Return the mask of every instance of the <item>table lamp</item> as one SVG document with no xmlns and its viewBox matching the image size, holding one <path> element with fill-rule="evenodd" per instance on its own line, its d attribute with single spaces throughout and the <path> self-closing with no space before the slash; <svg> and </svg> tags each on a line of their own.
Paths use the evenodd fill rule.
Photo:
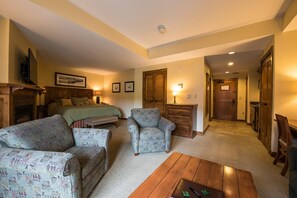
<svg viewBox="0 0 297 198">
<path fill-rule="evenodd" d="M 100 99 L 101 91 L 99 90 L 95 90 L 94 92 L 94 96 L 96 96 L 96 103 L 99 104 L 100 104 Z"/>
<path fill-rule="evenodd" d="M 174 104 L 176 104 L 176 101 L 177 91 L 173 91 L 174 100 Z"/>
</svg>

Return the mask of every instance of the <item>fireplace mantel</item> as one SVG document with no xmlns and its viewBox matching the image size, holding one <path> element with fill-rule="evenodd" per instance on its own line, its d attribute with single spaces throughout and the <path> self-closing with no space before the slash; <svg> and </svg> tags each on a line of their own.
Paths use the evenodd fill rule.
<svg viewBox="0 0 297 198">
<path fill-rule="evenodd" d="M 37 94 L 42 92 L 44 89 L 41 88 L 36 86 L 25 84 L 18 84 L 0 83 L 0 128 L 6 127 L 15 124 L 15 107 L 20 106 L 28 105 L 32 105 L 33 119 L 36 119 L 36 98 Z"/>
</svg>

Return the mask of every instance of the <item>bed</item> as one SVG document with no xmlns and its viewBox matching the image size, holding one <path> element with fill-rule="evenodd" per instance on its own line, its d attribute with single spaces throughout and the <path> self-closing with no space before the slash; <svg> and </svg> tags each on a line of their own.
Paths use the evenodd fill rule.
<svg viewBox="0 0 297 198">
<path fill-rule="evenodd" d="M 117 107 L 111 105 L 103 104 L 95 104 L 93 100 L 93 90 L 91 89 L 63 88 L 65 87 L 45 87 L 45 105 L 47 106 L 49 115 L 58 114 L 62 115 L 67 122 L 70 127 L 85 127 L 84 121 L 85 119 L 93 117 L 110 115 L 111 116 L 118 116 L 120 119 L 122 115 L 120 111 Z"/>
</svg>

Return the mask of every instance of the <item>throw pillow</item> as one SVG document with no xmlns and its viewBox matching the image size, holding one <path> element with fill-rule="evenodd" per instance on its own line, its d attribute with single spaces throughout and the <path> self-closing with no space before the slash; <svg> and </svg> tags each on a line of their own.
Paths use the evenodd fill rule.
<svg viewBox="0 0 297 198">
<path fill-rule="evenodd" d="M 72 102 L 71 99 L 60 99 L 60 104 L 63 106 L 72 106 Z"/>
</svg>

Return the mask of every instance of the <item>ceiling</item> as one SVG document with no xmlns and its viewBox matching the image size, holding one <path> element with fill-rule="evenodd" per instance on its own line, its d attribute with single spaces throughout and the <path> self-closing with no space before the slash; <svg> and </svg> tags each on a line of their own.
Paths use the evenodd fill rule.
<svg viewBox="0 0 297 198">
<path fill-rule="evenodd" d="M 247 1 L 229 0 L 220 1 L 211 0 L 207 1 L 199 0 L 152 0 L 148 1 L 130 0 L 121 1 L 117 0 L 57 0 L 53 1 L 35 0 L 0 0 L 0 15 L 11 19 L 24 34 L 36 47 L 41 56 L 49 63 L 69 67 L 88 72 L 99 73 L 103 75 L 143 66 L 155 64 L 161 64 L 165 62 L 205 56 L 214 74 L 223 74 L 227 69 L 231 72 L 246 72 L 251 69 L 257 69 L 259 65 L 259 56 L 273 37 L 265 37 L 227 43 L 215 46 L 177 52 L 167 55 L 155 57 L 150 57 L 150 51 L 169 45 L 173 46 L 193 38 L 197 38 L 259 22 L 273 19 L 282 15 L 284 11 L 292 0 L 251 0 Z M 157 30 L 157 26 L 161 24 L 166 27 L 166 33 L 160 34 Z M 226 67 L 227 62 L 232 60 L 235 64 L 231 67 Z M 236 51 L 235 55 L 228 55 L 227 51 Z"/>
</svg>

